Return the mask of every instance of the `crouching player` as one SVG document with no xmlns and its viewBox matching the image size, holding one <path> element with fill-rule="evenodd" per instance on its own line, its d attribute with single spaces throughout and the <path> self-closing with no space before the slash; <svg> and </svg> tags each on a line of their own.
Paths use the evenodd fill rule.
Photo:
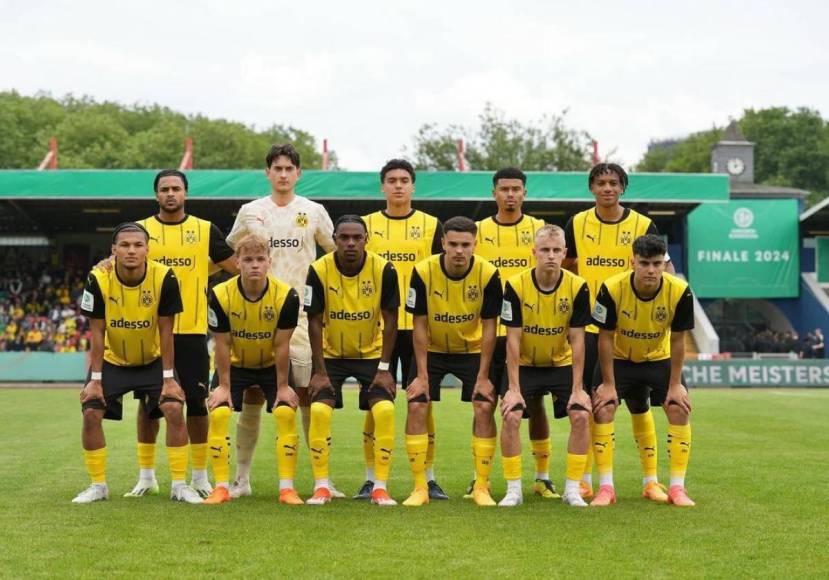
<svg viewBox="0 0 829 580">
<path fill-rule="evenodd" d="M 502 465 L 508 489 L 499 506 L 510 507 L 522 504 L 521 474 L 522 470 L 520 427 L 522 415 L 528 399 L 542 399 L 548 391 L 554 398 L 555 418 L 570 417 L 571 429 L 567 450 L 567 474 L 563 500 L 566 504 L 581 507 L 587 506 L 580 494 L 580 481 L 585 468 L 590 441 L 589 416 L 591 409 L 590 398 L 583 387 L 584 343 L 584 326 L 591 322 L 589 290 L 585 280 L 560 267 L 566 253 L 563 229 L 554 225 L 545 225 L 536 232 L 532 251 L 537 266 L 512 277 L 506 282 L 501 319 L 507 330 L 507 375 L 503 384 L 501 409 L 503 421 L 501 435 Z"/>
<path fill-rule="evenodd" d="M 308 501 L 308 505 L 322 505 L 330 502 L 332 495 L 329 476 L 329 464 L 333 408 L 342 408 L 342 385 L 347 378 L 354 377 L 360 384 L 359 409 L 371 412 L 374 422 L 374 478 L 370 502 L 383 506 L 397 505 L 386 491 L 394 442 L 394 401 L 397 381 L 388 370 L 396 339 L 399 298 L 397 273 L 391 263 L 373 252 L 366 252 L 367 230 L 364 219 L 355 215 L 344 215 L 337 220 L 334 229 L 335 250 L 312 263 L 308 272 L 303 306 L 309 318 L 309 335 L 312 352 L 313 372 L 309 385 L 309 393 L 312 401 L 309 441 L 315 484 L 314 494 Z"/>
<path fill-rule="evenodd" d="M 151 418 L 165 417 L 167 427 L 166 442 L 172 482 L 171 500 L 200 503 L 202 498 L 185 483 L 188 458 L 188 436 L 183 412 L 184 394 L 174 376 L 173 317 L 183 309 L 177 280 L 171 269 L 159 263 L 147 260 L 149 233 L 135 222 L 127 222 L 115 227 L 111 249 L 116 263 L 109 271 L 95 270 L 90 274 L 82 298 L 81 309 L 90 319 L 91 334 L 90 371 L 89 379 L 80 395 L 83 414 L 82 440 L 86 467 L 92 483 L 72 501 L 81 504 L 107 499 L 106 468 L 107 451 L 102 424 L 103 419 L 122 420 L 122 396 L 132 391 L 140 396 Z"/>
<path fill-rule="evenodd" d="M 228 425 L 232 407 L 237 412 L 241 412 L 245 393 L 248 389 L 259 389 L 275 419 L 277 432 L 276 451 L 279 475 L 279 503 L 294 505 L 303 503 L 294 488 L 298 435 L 296 423 L 297 395 L 289 385 L 289 344 L 298 319 L 299 299 L 296 289 L 268 274 L 271 264 L 267 240 L 256 235 L 247 235 L 236 243 L 236 261 L 240 274 L 213 288 L 209 296 L 208 323 L 215 336 L 215 364 L 214 387 L 209 398 L 210 420 L 208 439 L 216 486 L 204 504 L 217 504 L 230 501 L 229 482 L 229 448 Z"/>
<path fill-rule="evenodd" d="M 616 498 L 613 484 L 614 418 L 620 397 L 646 407 L 648 396 L 652 405 L 662 405 L 668 419 L 668 450 L 670 465 L 670 487 L 667 494 L 668 502 L 678 506 L 693 506 L 694 502 L 686 494 L 684 481 L 690 453 L 691 431 L 689 420 L 691 405 L 682 377 L 685 332 L 694 328 L 693 297 L 687 282 L 665 272 L 667 248 L 664 241 L 656 235 L 649 234 L 637 238 L 633 244 L 633 270 L 615 275 L 606 280 L 599 290 L 592 316 L 599 328 L 599 355 L 601 382 L 593 394 L 594 417 L 593 446 L 595 460 L 600 479 L 600 488 L 590 505 L 603 506 L 615 503 Z"/>
</svg>

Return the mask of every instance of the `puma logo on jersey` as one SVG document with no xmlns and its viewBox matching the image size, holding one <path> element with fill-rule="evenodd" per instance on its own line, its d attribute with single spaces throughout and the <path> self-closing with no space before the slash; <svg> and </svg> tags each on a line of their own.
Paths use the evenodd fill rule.
<svg viewBox="0 0 829 580">
<path fill-rule="evenodd" d="M 433 295 L 436 295 L 442 299 L 444 298 L 443 294 L 437 290 L 433 290 Z"/>
<path fill-rule="evenodd" d="M 622 314 L 626 316 L 627 318 L 631 318 L 632 316 L 630 312 L 623 310 L 621 310 Z"/>
<path fill-rule="evenodd" d="M 585 237 L 592 241 L 592 242 L 596 243 L 597 241 L 595 237 L 589 234 L 585 234 Z"/>
<path fill-rule="evenodd" d="M 241 313 L 233 312 L 231 310 L 231 316 L 233 316 L 237 318 L 241 318 Z"/>
<path fill-rule="evenodd" d="M 332 286 L 329 286 L 328 289 L 333 292 L 339 296 L 340 290 L 340 288 L 338 287 L 336 288 Z"/>
<path fill-rule="evenodd" d="M 495 240 L 494 238 L 484 237 L 484 241 L 487 242 L 488 242 L 494 245 L 495 244 Z"/>
<path fill-rule="evenodd" d="M 384 232 L 380 231 L 374 231 L 373 230 L 372 235 L 375 235 L 379 237 L 384 237 Z"/>
<path fill-rule="evenodd" d="M 109 296 L 109 300 L 113 302 L 117 305 L 118 305 L 118 301 L 117 298 L 113 297 L 114 296 Z"/>
<path fill-rule="evenodd" d="M 524 307 L 533 311 L 535 310 L 535 305 L 524 302 Z"/>
<path fill-rule="evenodd" d="M 255 216 L 255 220 L 259 222 L 260 222 L 260 224 L 264 225 L 265 221 L 265 217 L 263 216 Z"/>
<path fill-rule="evenodd" d="M 159 242 L 159 239 L 155 237 L 151 236 L 149 238 L 150 241 Z"/>
</svg>

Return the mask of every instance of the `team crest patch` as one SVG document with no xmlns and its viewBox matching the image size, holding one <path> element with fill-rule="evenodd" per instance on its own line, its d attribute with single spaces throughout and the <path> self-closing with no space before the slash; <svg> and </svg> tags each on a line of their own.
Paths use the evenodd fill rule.
<svg viewBox="0 0 829 580">
<path fill-rule="evenodd" d="M 184 234 L 184 242 L 189 245 L 195 244 L 197 241 L 196 232 L 193 230 L 186 230 Z"/>
<path fill-rule="evenodd" d="M 265 306 L 264 310 L 263 311 L 263 315 L 264 319 L 268 322 L 272 322 L 275 318 L 275 312 L 273 307 L 271 306 Z"/>
<path fill-rule="evenodd" d="M 420 226 L 412 226 L 409 233 L 409 238 L 413 240 L 420 240 L 422 237 L 422 231 Z"/>
<path fill-rule="evenodd" d="M 664 322 L 667 318 L 667 309 L 663 306 L 657 306 L 654 317 L 656 321 L 660 322 Z"/>
<path fill-rule="evenodd" d="M 466 296 L 467 300 L 472 301 L 476 301 L 480 297 L 480 293 L 476 285 L 470 285 L 466 291 Z"/>
<path fill-rule="evenodd" d="M 567 298 L 563 298 L 559 300 L 558 308 L 559 312 L 563 314 L 564 314 L 570 311 L 570 306 L 569 301 Z"/>
<path fill-rule="evenodd" d="M 365 297 L 370 297 L 375 293 L 375 289 L 373 283 L 369 280 L 364 280 L 361 285 L 361 294 Z"/>
<path fill-rule="evenodd" d="M 153 296 L 151 292 L 146 290 L 142 292 L 141 299 L 141 305 L 145 307 L 150 307 L 153 303 Z"/>
<path fill-rule="evenodd" d="M 621 234 L 620 239 L 620 243 L 623 245 L 630 245 L 632 241 L 631 231 L 622 231 Z"/>
<path fill-rule="evenodd" d="M 521 232 L 520 236 L 522 245 L 531 245 L 533 240 L 532 239 L 532 235 L 530 231 L 525 230 Z"/>
<path fill-rule="evenodd" d="M 308 218 L 306 213 L 302 212 L 297 212 L 295 219 L 295 223 L 297 227 L 305 228 L 308 224 Z"/>
</svg>

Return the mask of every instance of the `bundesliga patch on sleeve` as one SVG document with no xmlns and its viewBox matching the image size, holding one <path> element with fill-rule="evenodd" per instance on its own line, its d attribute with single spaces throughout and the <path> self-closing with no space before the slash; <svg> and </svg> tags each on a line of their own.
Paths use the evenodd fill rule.
<svg viewBox="0 0 829 580">
<path fill-rule="evenodd" d="M 313 289 L 310 285 L 306 285 L 304 292 L 304 306 L 309 307 L 312 305 L 313 299 Z"/>
<path fill-rule="evenodd" d="M 507 300 L 503 300 L 502 303 L 501 318 L 506 321 L 513 321 L 512 303 Z"/>
<path fill-rule="evenodd" d="M 592 312 L 592 317 L 597 321 L 601 323 L 605 323 L 607 318 L 607 309 L 602 305 L 598 302 L 596 302 L 594 308 Z"/>
<path fill-rule="evenodd" d="M 217 316 L 215 312 L 212 308 L 208 307 L 208 323 L 209 325 L 214 327 L 218 325 L 218 323 Z"/>
<path fill-rule="evenodd" d="M 406 302 L 407 307 L 412 308 L 416 308 L 416 300 L 417 294 L 415 288 L 409 288 L 408 290 Z"/>
<path fill-rule="evenodd" d="M 88 290 L 84 290 L 82 297 L 81 306 L 82 310 L 89 311 L 89 312 L 93 311 L 94 307 L 94 295 L 90 292 Z"/>
</svg>

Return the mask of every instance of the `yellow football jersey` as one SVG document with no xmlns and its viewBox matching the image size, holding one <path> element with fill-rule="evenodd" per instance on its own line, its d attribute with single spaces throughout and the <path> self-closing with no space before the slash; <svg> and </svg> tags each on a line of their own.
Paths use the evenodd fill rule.
<svg viewBox="0 0 829 580">
<path fill-rule="evenodd" d="M 106 324 L 104 360 L 112 364 L 125 367 L 146 365 L 156 360 L 161 355 L 158 327 L 158 316 L 173 316 L 182 311 L 182 303 L 177 280 L 171 268 L 153 261 L 148 261 L 144 278 L 135 286 L 125 285 L 118 276 L 115 262 L 109 273 L 95 268 L 90 274 L 81 301 L 81 309 L 89 318 L 104 319 Z"/>
<path fill-rule="evenodd" d="M 238 368 L 255 369 L 267 368 L 275 364 L 274 353 L 274 337 L 277 329 L 292 329 L 296 327 L 299 313 L 299 295 L 291 286 L 268 274 L 265 290 L 259 297 L 249 298 L 244 293 L 240 276 L 236 276 L 214 287 L 210 293 L 208 311 L 208 322 L 212 331 L 220 333 L 229 332 L 231 337 L 231 365 Z"/>
<path fill-rule="evenodd" d="M 397 271 L 400 303 L 404 301 L 413 269 L 416 264 L 427 257 L 441 251 L 441 235 L 440 224 L 437 218 L 417 210 L 413 210 L 410 214 L 404 217 L 391 217 L 386 215 L 384 211 L 375 212 L 364 217 L 368 230 L 367 250 L 374 252 L 392 263 Z M 412 330 L 412 316 L 401 307 L 398 314 L 398 330 Z"/>
<path fill-rule="evenodd" d="M 309 317 L 322 314 L 323 318 L 323 349 L 325 358 L 370 359 L 380 358 L 382 350 L 381 310 L 397 310 L 400 301 L 397 277 L 394 266 L 388 261 L 373 252 L 367 252 L 362 267 L 356 275 L 350 276 L 343 275 L 337 264 L 336 253 L 332 252 L 313 262 L 309 268 L 304 300 L 304 308 Z"/>
<path fill-rule="evenodd" d="M 592 316 L 596 324 L 603 329 L 614 330 L 614 358 L 636 362 L 657 361 L 670 358 L 670 331 L 686 331 L 694 328 L 693 299 L 688 283 L 677 277 L 664 272 L 657 294 L 650 298 L 643 298 L 637 295 L 633 285 L 633 271 L 618 274 L 605 281 L 600 289 L 593 309 Z"/>
<path fill-rule="evenodd" d="M 496 318 L 500 312 L 503 292 L 498 271 L 491 263 L 479 256 L 474 256 L 467 272 L 459 278 L 449 276 L 446 272 L 443 261 L 444 254 L 438 254 L 426 259 L 415 266 L 406 303 L 407 310 L 414 315 L 427 315 L 429 335 L 428 351 L 442 353 L 481 353 L 482 319 Z"/>
<path fill-rule="evenodd" d="M 522 329 L 520 348 L 520 366 L 556 367 L 572 365 L 572 351 L 568 338 L 569 328 L 583 327 L 591 322 L 589 290 L 584 279 L 566 270 L 561 270 L 562 275 L 554 288 L 549 291 L 539 290 L 534 267 L 512 277 L 506 282 L 501 317 L 504 326 Z"/>
</svg>

